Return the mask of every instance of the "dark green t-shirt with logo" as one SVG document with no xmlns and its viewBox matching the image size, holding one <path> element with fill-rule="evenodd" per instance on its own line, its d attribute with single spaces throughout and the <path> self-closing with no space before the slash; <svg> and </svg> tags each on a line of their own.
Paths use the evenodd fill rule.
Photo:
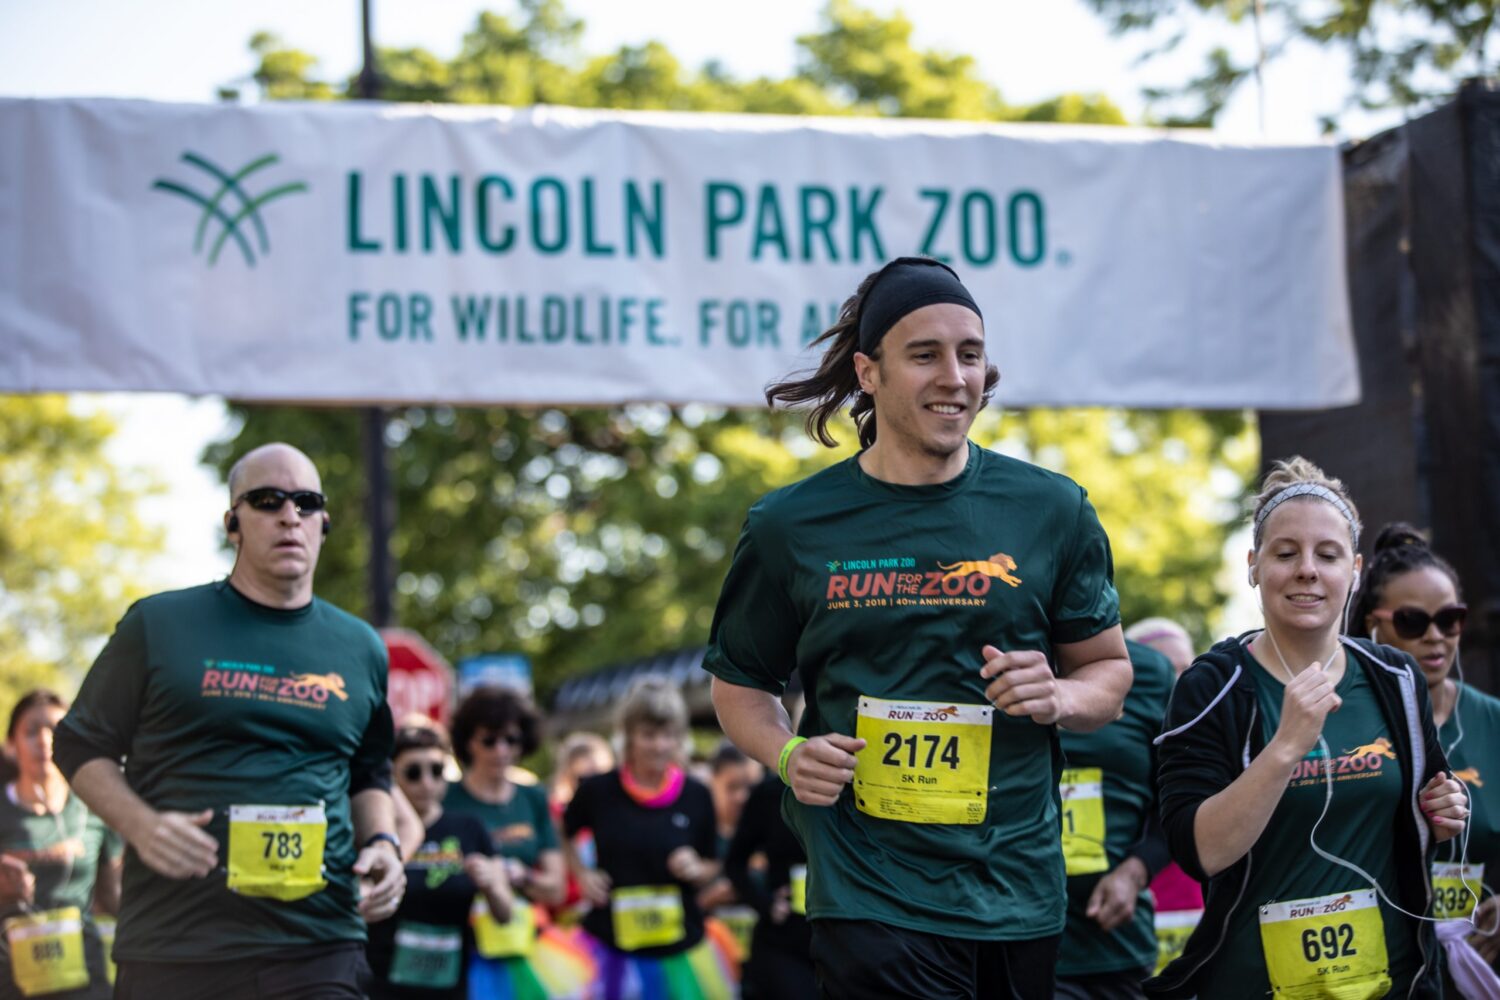
<svg viewBox="0 0 1500 1000">
<path fill-rule="evenodd" d="M 89 913 L 95 884 L 101 861 L 118 860 L 123 847 L 121 840 L 76 796 L 70 794 L 60 812 L 39 815 L 19 805 L 12 785 L 7 785 L 0 801 L 0 854 L 24 862 L 35 877 L 34 903 L 36 910 L 76 906 L 85 914 Z"/>
<path fill-rule="evenodd" d="M 1328 776 L 1332 778 L 1332 801 L 1316 835 L 1318 847 L 1373 874 L 1388 895 L 1396 896 L 1398 883 L 1391 833 L 1399 810 L 1407 807 L 1408 798 L 1389 727 L 1359 658 L 1348 654 L 1345 672 L 1336 689 L 1343 704 L 1325 718 L 1323 735 L 1333 759 L 1326 764 L 1321 747 L 1315 746 L 1293 771 L 1286 790 L 1261 837 L 1253 847 L 1250 877 L 1241 903 L 1232 916 L 1221 951 L 1208 963 L 1200 996 L 1230 999 L 1268 996 L 1271 988 L 1263 951 L 1258 909 L 1262 904 L 1370 889 L 1362 877 L 1313 853 L 1308 837 L 1325 806 Z M 1392 984 L 1389 996 L 1405 996 L 1419 964 L 1416 923 L 1380 901 Z M 1269 741 L 1279 725 L 1286 678 L 1277 661 L 1277 678 L 1240 643 L 1240 662 L 1256 683 L 1258 710 L 1264 738 Z"/>
<path fill-rule="evenodd" d="M 32 912 L 76 906 L 84 920 L 86 969 L 97 990 L 107 977 L 104 952 L 91 912 L 94 887 L 101 864 L 117 861 L 123 848 L 121 840 L 73 794 L 69 796 L 59 814 L 37 814 L 18 804 L 14 785 L 7 785 L 0 799 L 0 855 L 24 862 L 35 878 Z M 0 996 L 19 996 L 12 975 L 8 941 L 0 937 Z M 20 907 L 0 908 L 0 919 L 20 914 Z"/>
<path fill-rule="evenodd" d="M 876 480 L 852 458 L 761 499 L 749 511 L 716 611 L 705 668 L 727 682 L 780 694 L 793 671 L 799 671 L 808 697 L 800 734 L 858 733 L 862 712 L 885 712 L 884 702 L 927 704 L 914 713 L 891 711 L 877 737 L 861 754 L 861 767 L 887 768 L 912 785 L 899 794 L 919 797 L 922 782 L 941 781 L 983 765 L 978 742 L 988 747 L 988 766 L 967 779 L 969 814 L 961 821 L 913 822 L 865 812 L 891 799 L 850 786 L 832 807 L 810 807 L 785 797 L 786 818 L 808 851 L 808 918 L 867 919 L 924 932 L 981 940 L 1022 940 L 1059 933 L 1064 918 L 1058 789 L 1060 757 L 1054 728 L 989 710 L 980 673 L 987 643 L 1006 651 L 1038 650 L 1055 663 L 1054 644 L 1084 641 L 1119 622 L 1108 541 L 1082 488 L 1067 478 L 972 445 L 964 472 L 942 485 L 904 486 Z M 968 717 L 959 742 L 940 727 Z"/>
<path fill-rule="evenodd" d="M 444 812 L 473 816 L 479 819 L 489 832 L 496 854 L 508 858 L 516 858 L 532 869 L 537 866 L 541 851 L 560 849 L 558 836 L 552 820 L 545 793 L 540 787 L 511 784 L 513 793 L 508 802 L 501 804 L 483 802 L 473 796 L 461 782 L 449 786 L 443 801 Z"/>
<path fill-rule="evenodd" d="M 219 842 L 219 869 L 202 879 L 174 880 L 157 875 L 127 849 L 115 954 L 118 960 L 180 962 L 217 961 L 323 943 L 365 940 L 365 924 L 356 912 L 357 886 L 352 867 L 358 853 L 351 818 L 351 788 L 388 787 L 392 726 L 386 699 L 386 652 L 371 627 L 320 599 L 289 612 L 258 605 L 222 582 L 145 598 L 128 611 L 87 675 L 75 703 L 57 728 L 55 756 L 66 775 L 93 758 L 123 760 L 127 784 L 154 809 L 188 812 L 214 810 L 206 831 Z M 328 821 L 323 862 L 327 887 L 297 901 L 242 895 L 227 888 L 229 806 L 235 805 L 307 806 L 323 803 Z"/>
<path fill-rule="evenodd" d="M 1152 739 L 1160 731 L 1175 674 L 1170 662 L 1162 654 L 1140 643 L 1126 642 L 1135 677 L 1120 719 L 1091 733 L 1059 732 L 1066 769 L 1098 769 L 1102 782 L 1105 851 L 1109 871 L 1119 866 L 1144 836 L 1150 811 L 1155 808 Z M 1067 922 L 1059 953 L 1058 976 L 1074 976 L 1151 968 L 1157 955 L 1151 894 L 1142 888 L 1132 920 L 1108 934 L 1086 912 L 1088 902 L 1103 873 L 1070 875 L 1067 880 Z"/>
<path fill-rule="evenodd" d="M 1500 877 L 1500 699 L 1462 683 L 1455 710 L 1438 731 L 1439 741 L 1445 750 L 1454 776 L 1463 781 L 1470 796 L 1471 813 L 1468 822 L 1467 863 L 1484 865 L 1483 881 L 1493 886 Z M 1456 863 L 1461 860 L 1461 838 L 1455 838 L 1437 846 L 1437 860 Z M 1476 881 L 1472 872 L 1467 876 L 1471 882 Z"/>
</svg>

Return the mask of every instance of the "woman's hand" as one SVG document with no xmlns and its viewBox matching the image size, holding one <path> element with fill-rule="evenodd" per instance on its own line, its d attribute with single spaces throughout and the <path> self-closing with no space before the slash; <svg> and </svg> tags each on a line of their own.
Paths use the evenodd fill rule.
<svg viewBox="0 0 1500 1000">
<path fill-rule="evenodd" d="M 1335 684 L 1319 663 L 1315 662 L 1286 684 L 1283 697 L 1280 723 L 1270 743 L 1277 744 L 1290 759 L 1299 760 L 1317 745 L 1327 715 L 1341 707 L 1341 699 L 1335 692 Z"/>
<path fill-rule="evenodd" d="M 1419 794 L 1419 804 L 1433 829 L 1435 841 L 1441 842 L 1452 839 L 1462 833 L 1469 813 L 1467 792 L 1461 783 L 1445 772 L 1438 772 L 1428 781 Z"/>
</svg>

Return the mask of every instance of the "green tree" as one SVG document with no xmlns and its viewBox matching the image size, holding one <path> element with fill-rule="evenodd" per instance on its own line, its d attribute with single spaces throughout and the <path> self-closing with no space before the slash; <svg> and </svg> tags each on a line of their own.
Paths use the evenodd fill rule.
<svg viewBox="0 0 1500 1000">
<path fill-rule="evenodd" d="M 1340 0 L 1331 3 L 1302 0 L 1089 0 L 1117 34 L 1137 34 L 1152 40 L 1147 58 L 1176 50 L 1204 16 L 1243 28 L 1252 44 L 1234 48 L 1216 44 L 1206 54 L 1203 72 L 1180 86 L 1147 89 L 1147 98 L 1177 108 L 1167 119 L 1172 124 L 1210 125 L 1234 93 L 1264 63 L 1278 58 L 1291 46 L 1303 41 L 1344 51 L 1350 59 L 1352 91 L 1345 106 L 1415 108 L 1450 94 L 1458 77 L 1492 75 L 1497 69 L 1490 47 L 1500 0 Z M 1332 130 L 1335 116 L 1329 115 L 1324 126 Z"/>
<path fill-rule="evenodd" d="M 604 409 L 540 410 L 409 407 L 394 411 L 389 431 L 399 516 L 392 543 L 400 568 L 396 606 L 400 618 L 452 657 L 515 648 L 532 655 L 544 693 L 569 674 L 607 663 L 704 641 L 720 583 L 747 507 L 754 498 L 852 453 L 853 425 L 840 432 L 841 449 L 817 448 L 802 435 L 801 414 L 654 405 Z M 791 78 L 739 80 L 714 63 L 687 69 L 659 42 L 647 42 L 589 58 L 578 50 L 580 26 L 556 0 L 527 0 L 514 20 L 493 12 L 481 16 L 455 59 L 446 62 L 420 50 L 384 50 L 380 59 L 387 98 L 521 104 L 543 101 L 593 107 L 1123 123 L 1120 110 L 1103 96 L 1068 94 L 1030 106 L 1008 105 L 967 56 L 919 49 L 905 16 L 881 17 L 843 0 L 828 5 L 818 31 L 798 39 L 802 59 Z M 1039 411 L 981 415 L 975 439 L 1072 474 L 1088 485 L 1115 543 L 1126 616 L 1175 613 L 1203 636 L 1224 596 L 1214 584 L 1228 522 L 1254 460 L 1254 440 L 1242 413 Z M 367 607 L 364 577 L 368 540 L 359 529 L 364 495 L 357 420 L 348 410 L 238 406 L 244 423 L 233 437 L 210 448 L 205 458 L 223 473 L 237 454 L 266 441 L 284 439 L 303 446 L 322 467 L 338 530 L 320 568 L 319 593 L 359 613 Z M 307 87 L 312 64 L 287 57 L 280 65 L 301 65 Z"/>
<path fill-rule="evenodd" d="M 66 396 L 39 396 L 0 396 L 0 539 L 0 706 L 11 706 L 21 692 L 39 685 L 51 685 L 68 697 L 87 668 L 101 638 L 107 635 L 130 602 L 143 595 L 145 562 L 160 551 L 161 533 L 143 525 L 137 504 L 156 489 L 152 483 L 111 463 L 104 448 L 116 429 L 113 420 L 105 414 L 81 415 L 70 408 Z"/>
</svg>

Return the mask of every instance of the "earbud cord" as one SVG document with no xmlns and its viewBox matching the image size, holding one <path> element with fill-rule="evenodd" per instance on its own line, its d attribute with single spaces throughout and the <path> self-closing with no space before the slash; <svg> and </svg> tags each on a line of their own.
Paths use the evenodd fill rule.
<svg viewBox="0 0 1500 1000">
<path fill-rule="evenodd" d="M 1319 747 L 1323 754 L 1323 771 L 1325 779 L 1325 800 L 1322 812 L 1309 833 L 1309 844 L 1317 855 L 1329 862 L 1352 871 L 1365 880 L 1388 905 L 1399 913 L 1420 921 L 1446 923 L 1448 918 L 1433 918 L 1410 913 L 1390 898 L 1376 879 L 1359 866 L 1322 849 L 1316 842 L 1315 833 L 1329 812 L 1333 795 L 1331 750 L 1321 732 L 1318 736 Z M 1475 921 L 1479 899 L 1466 880 L 1469 826 L 1466 822 L 1461 838 L 1460 880 L 1466 891 L 1475 901 L 1476 909 L 1466 918 L 1471 927 L 1479 930 Z M 1290 681 L 1295 678 L 1268 622 L 1264 631 Z M 1484 933 L 1491 934 L 1500 929 L 1500 919 L 1497 919 L 1497 929 Z M 1466 801 L 1470 794 L 1465 786 Z M 1346 615 L 1348 602 L 1346 598 Z"/>
</svg>

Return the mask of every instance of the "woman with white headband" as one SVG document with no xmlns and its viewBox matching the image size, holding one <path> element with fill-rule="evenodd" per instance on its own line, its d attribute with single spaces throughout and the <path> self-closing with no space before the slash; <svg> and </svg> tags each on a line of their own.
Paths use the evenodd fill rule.
<svg viewBox="0 0 1500 1000">
<path fill-rule="evenodd" d="M 1206 884 L 1205 913 L 1180 957 L 1145 986 L 1149 996 L 1228 999 L 1275 996 L 1306 998 L 1440 997 L 1441 985 L 1428 870 L 1435 844 L 1461 835 L 1467 814 L 1463 788 L 1450 774 L 1433 726 L 1426 685 L 1415 662 L 1399 651 L 1343 636 L 1344 617 L 1360 571 L 1358 516 L 1342 485 L 1304 458 L 1276 463 L 1256 501 L 1248 583 L 1258 588 L 1265 627 L 1219 643 L 1195 661 L 1175 687 L 1160 743 L 1159 798 L 1171 855 L 1187 872 Z"/>
</svg>

